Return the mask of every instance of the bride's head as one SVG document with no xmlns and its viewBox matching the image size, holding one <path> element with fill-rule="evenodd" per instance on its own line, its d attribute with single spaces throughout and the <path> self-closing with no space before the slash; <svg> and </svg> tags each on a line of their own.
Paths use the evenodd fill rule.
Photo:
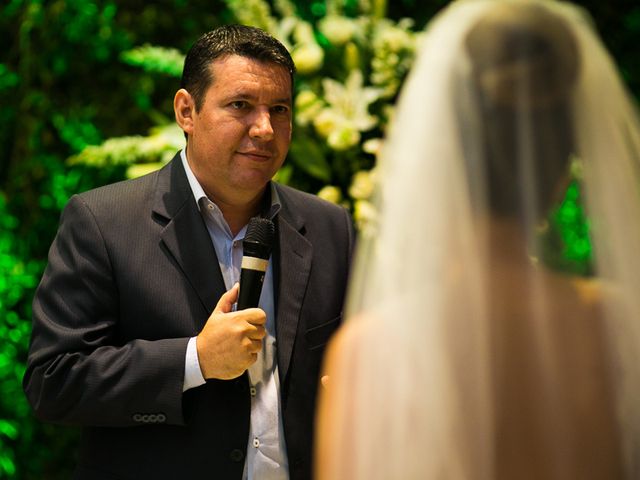
<svg viewBox="0 0 640 480">
<path fill-rule="evenodd" d="M 560 199 L 566 185 L 570 155 L 575 152 L 571 105 L 574 87 L 580 66 L 580 58 L 575 39 L 565 20 L 554 14 L 538 2 L 499 2 L 472 25 L 464 39 L 464 46 L 471 68 L 464 71 L 464 80 L 460 87 L 469 89 L 472 106 L 477 112 L 480 121 L 474 125 L 480 132 L 461 131 L 462 142 L 477 140 L 483 144 L 471 146 L 467 161 L 481 163 L 468 166 L 483 179 L 489 212 L 503 217 L 528 216 L 542 218 L 546 216 L 550 207 Z M 462 110 L 461 115 L 468 116 L 470 112 Z"/>
</svg>

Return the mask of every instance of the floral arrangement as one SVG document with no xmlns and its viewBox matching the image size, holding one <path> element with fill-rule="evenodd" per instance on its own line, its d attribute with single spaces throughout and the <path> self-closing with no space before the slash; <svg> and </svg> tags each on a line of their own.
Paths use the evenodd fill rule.
<svg viewBox="0 0 640 480">
<path fill-rule="evenodd" d="M 369 201 L 373 188 L 375 163 L 387 125 L 392 115 L 395 98 L 414 57 L 417 40 L 411 19 L 396 21 L 386 18 L 386 2 L 378 0 L 359 0 L 356 12 L 345 13 L 344 2 L 333 0 L 313 5 L 324 9 L 322 17 L 313 24 L 300 16 L 291 0 L 275 0 L 272 8 L 266 0 L 226 0 L 227 6 L 239 23 L 260 27 L 279 39 L 290 51 L 297 67 L 294 106 L 294 132 L 287 162 L 276 175 L 276 180 L 316 193 L 326 200 L 343 205 L 353 212 L 356 224 L 361 225 L 370 219 L 374 211 Z M 85 163 L 95 165 L 122 163 L 128 165 L 127 176 L 135 177 L 158 168 L 171 159 L 177 150 L 184 146 L 184 135 L 174 122 L 154 127 L 148 136 L 134 136 L 110 139 L 100 145 L 89 146 L 70 159 L 70 163 Z M 124 53 L 121 58 L 126 63 L 140 67 L 148 72 L 180 77 L 184 55 L 174 49 L 145 45 Z"/>
</svg>

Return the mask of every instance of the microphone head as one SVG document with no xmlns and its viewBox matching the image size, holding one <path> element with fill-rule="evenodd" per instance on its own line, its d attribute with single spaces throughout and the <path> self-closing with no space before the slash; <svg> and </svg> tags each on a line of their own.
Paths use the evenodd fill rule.
<svg viewBox="0 0 640 480">
<path fill-rule="evenodd" d="M 275 224 L 269 219 L 258 217 L 252 217 L 249 222 L 243 242 L 243 252 L 244 256 L 250 256 L 264 259 L 268 259 L 271 253 L 275 236 Z"/>
</svg>

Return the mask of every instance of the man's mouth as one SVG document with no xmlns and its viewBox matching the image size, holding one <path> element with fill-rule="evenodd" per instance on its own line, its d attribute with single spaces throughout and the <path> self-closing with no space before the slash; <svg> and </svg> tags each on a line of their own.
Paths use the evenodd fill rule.
<svg viewBox="0 0 640 480">
<path fill-rule="evenodd" d="M 272 155 L 270 152 L 258 151 L 240 151 L 239 154 L 247 157 L 257 161 L 265 161 L 271 159 Z"/>
</svg>

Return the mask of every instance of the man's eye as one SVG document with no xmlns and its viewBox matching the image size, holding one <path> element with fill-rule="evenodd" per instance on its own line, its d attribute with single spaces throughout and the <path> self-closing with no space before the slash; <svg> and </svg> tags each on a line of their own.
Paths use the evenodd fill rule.
<svg viewBox="0 0 640 480">
<path fill-rule="evenodd" d="M 235 102 L 231 102 L 230 106 L 235 109 L 243 109 L 247 107 L 247 102 L 245 101 L 233 101 Z"/>
<path fill-rule="evenodd" d="M 274 113 L 286 113 L 290 110 L 289 109 L 287 106 L 281 105 L 280 105 L 273 107 L 273 109 L 272 109 Z"/>
</svg>

